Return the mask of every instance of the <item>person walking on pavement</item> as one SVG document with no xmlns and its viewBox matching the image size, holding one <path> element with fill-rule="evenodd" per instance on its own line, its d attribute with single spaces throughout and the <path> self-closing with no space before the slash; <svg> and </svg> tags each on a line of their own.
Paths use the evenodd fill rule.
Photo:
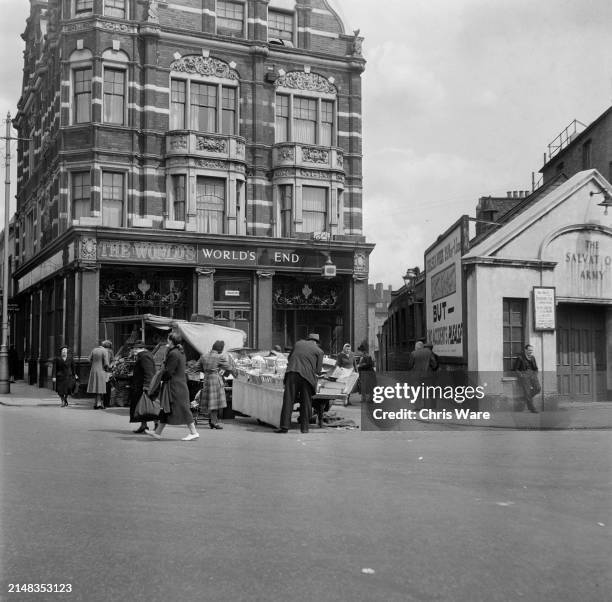
<svg viewBox="0 0 612 602">
<path fill-rule="evenodd" d="M 416 342 L 414 351 L 412 351 L 410 355 L 408 368 L 423 375 L 429 374 L 438 369 L 438 361 L 437 357 L 433 352 L 433 345 L 430 343 L 425 344 L 421 341 Z"/>
<path fill-rule="evenodd" d="M 200 397 L 200 403 L 203 408 L 208 408 L 209 420 L 209 427 L 212 429 L 223 429 L 222 425 L 218 421 L 218 416 L 219 410 L 227 407 L 223 378 L 219 371 L 226 370 L 236 376 L 236 371 L 230 364 L 227 358 L 222 354 L 225 344 L 221 339 L 214 342 L 210 352 L 201 356 L 194 368 L 194 372 L 202 372 L 204 375 Z"/>
<path fill-rule="evenodd" d="M 69 394 L 72 394 L 75 385 L 78 380 L 78 376 L 75 371 L 73 360 L 69 356 L 69 350 L 67 346 L 61 346 L 59 356 L 54 359 L 52 380 L 54 384 L 61 401 L 60 406 L 65 407 L 69 406 L 67 398 Z"/>
<path fill-rule="evenodd" d="M 306 340 L 298 340 L 288 358 L 288 363 L 284 379 L 284 389 L 283 402 L 280 419 L 280 427 L 275 432 L 282 433 L 287 433 L 290 427 L 291 417 L 294 403 L 299 400 L 300 406 L 300 429 L 302 433 L 308 433 L 311 413 L 312 397 L 316 391 L 318 375 L 321 371 L 323 359 L 323 352 L 319 346 L 319 335 L 315 333 L 310 333 Z"/>
<path fill-rule="evenodd" d="M 170 412 L 161 411 L 159 424 L 154 431 L 144 431 L 150 436 L 159 440 L 166 425 L 187 425 L 189 434 L 181 439 L 185 441 L 191 441 L 199 438 L 199 434 L 196 430 L 193 416 L 190 407 L 189 391 L 186 376 L 186 359 L 182 344 L 182 336 L 176 332 L 172 332 L 168 337 L 168 350 L 161 378 L 163 387 L 168 389 L 170 405 Z M 164 394 L 163 390 L 160 396 L 160 401 Z"/>
<path fill-rule="evenodd" d="M 87 392 L 95 394 L 94 409 L 104 409 L 103 400 L 103 396 L 106 392 L 106 382 L 107 384 L 109 366 L 107 349 L 100 344 L 90 352 L 89 360 L 91 365 L 88 383 Z"/>
<path fill-rule="evenodd" d="M 144 341 L 140 340 L 135 343 L 133 349 L 136 356 L 130 387 L 130 394 L 129 398 L 130 404 L 130 423 L 137 422 L 134 419 L 134 412 L 137 404 L 144 391 L 149 394 L 149 386 L 156 370 L 154 358 L 151 352 L 145 346 Z M 146 421 L 142 421 L 139 428 L 132 432 L 136 433 L 143 433 L 148 429 Z"/>
<path fill-rule="evenodd" d="M 533 413 L 539 413 L 535 407 L 532 398 L 542 390 L 537 376 L 538 370 L 537 362 L 533 354 L 533 345 L 527 344 L 524 349 L 515 359 L 513 369 L 517 376 L 519 385 L 523 394 L 524 400 L 529 411 Z"/>
</svg>

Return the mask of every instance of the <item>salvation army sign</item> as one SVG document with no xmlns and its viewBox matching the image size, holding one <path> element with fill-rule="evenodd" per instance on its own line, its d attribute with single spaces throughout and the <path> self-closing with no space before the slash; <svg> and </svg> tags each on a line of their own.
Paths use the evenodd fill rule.
<svg viewBox="0 0 612 602">
<path fill-rule="evenodd" d="M 546 257 L 552 259 L 557 262 L 554 275 L 557 297 L 569 298 L 607 300 L 612 299 L 612 236 L 604 232 L 587 229 L 569 232 L 556 238 L 550 243 L 546 251 Z"/>
</svg>

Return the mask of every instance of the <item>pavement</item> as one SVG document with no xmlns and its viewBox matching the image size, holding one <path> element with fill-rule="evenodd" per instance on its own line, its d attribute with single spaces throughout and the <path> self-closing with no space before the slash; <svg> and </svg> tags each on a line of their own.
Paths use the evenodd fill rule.
<svg viewBox="0 0 612 602">
<path fill-rule="evenodd" d="M 612 429 L 612 400 L 594 402 L 574 401 L 558 402 L 552 407 L 542 409 L 539 404 L 540 411 L 536 414 L 525 412 L 492 410 L 488 419 L 479 418 L 458 418 L 453 414 L 451 418 L 426 412 L 422 417 L 418 416 L 413 422 L 421 424 L 440 425 L 450 427 L 515 429 L 522 430 L 562 430 L 585 429 Z M 52 390 L 28 384 L 23 381 L 11 382 L 9 394 L 0 394 L 0 405 L 33 407 L 59 405 L 59 398 Z M 333 409 L 338 414 L 355 422 L 358 428 L 361 424 L 362 412 L 361 396 L 353 393 L 350 397 L 351 406 L 345 407 L 336 405 Z M 69 397 L 70 405 L 84 408 L 93 406 L 93 398 L 75 398 Z M 110 408 L 117 411 L 122 408 Z"/>
</svg>

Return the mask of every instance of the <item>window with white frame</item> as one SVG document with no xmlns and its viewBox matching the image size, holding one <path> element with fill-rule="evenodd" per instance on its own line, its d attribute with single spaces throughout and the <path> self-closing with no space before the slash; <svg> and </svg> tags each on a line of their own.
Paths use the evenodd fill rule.
<svg viewBox="0 0 612 602">
<path fill-rule="evenodd" d="M 231 1 L 227 0 L 217 0 L 216 7 L 216 28 L 217 34 L 238 37 L 244 37 L 244 24 L 245 6 L 244 2 Z"/>
<path fill-rule="evenodd" d="M 221 133 L 229 135 L 235 135 L 237 131 L 237 86 L 228 86 L 218 83 L 200 82 L 192 80 L 172 79 L 171 84 L 170 115 L 170 126 L 172 130 L 185 128 L 188 123 L 190 130 L 206 133 Z"/>
<path fill-rule="evenodd" d="M 74 69 L 73 74 L 73 123 L 87 123 L 91 121 L 91 101 L 92 79 L 92 67 L 85 67 L 87 68 Z"/>
<path fill-rule="evenodd" d="M 103 119 L 105 123 L 110 123 L 123 125 L 125 121 L 125 70 L 105 67 L 104 71 L 103 96 Z"/>
<path fill-rule="evenodd" d="M 104 0 L 104 15 L 107 16 L 119 18 L 124 19 L 126 18 L 126 0 Z"/>
<path fill-rule="evenodd" d="M 71 193 L 72 205 L 72 218 L 77 219 L 84 217 L 89 217 L 91 214 L 91 175 L 88 170 L 83 172 L 72 172 L 72 179 Z"/>
<path fill-rule="evenodd" d="M 275 99 L 275 142 L 282 142 L 289 141 L 326 146 L 332 146 L 335 142 L 334 115 L 334 100 L 278 93 Z"/>
<path fill-rule="evenodd" d="M 302 186 L 302 232 L 325 232 L 327 229 L 327 199 L 328 189 L 323 187 Z"/>
<path fill-rule="evenodd" d="M 198 233 L 224 233 L 224 228 L 225 209 L 226 199 L 226 182 L 224 179 L 198 176 L 196 182 L 196 225 Z"/>
<path fill-rule="evenodd" d="M 172 217 L 173 221 L 185 221 L 186 184 L 186 175 L 181 174 L 171 176 L 172 211 Z"/>
<path fill-rule="evenodd" d="M 103 172 L 102 179 L 102 222 L 103 226 L 114 227 L 123 227 L 124 222 L 125 180 L 125 176 L 123 173 L 111 172 Z"/>
<path fill-rule="evenodd" d="M 182 80 L 171 80 L 171 96 L 170 129 L 173 130 L 185 129 L 186 125 L 186 117 L 187 111 L 186 94 L 187 82 Z"/>
<path fill-rule="evenodd" d="M 292 13 L 283 12 L 270 9 L 268 11 L 268 39 L 279 39 L 291 42 L 293 42 L 294 30 L 294 18 Z"/>
<path fill-rule="evenodd" d="M 280 233 L 281 237 L 291 237 L 293 228 L 292 229 L 293 191 L 293 185 L 289 184 L 279 186 L 279 197 L 280 219 Z"/>
</svg>

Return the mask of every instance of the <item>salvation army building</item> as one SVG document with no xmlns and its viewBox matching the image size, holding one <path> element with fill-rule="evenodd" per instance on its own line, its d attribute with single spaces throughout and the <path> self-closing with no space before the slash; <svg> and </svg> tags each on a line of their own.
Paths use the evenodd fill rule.
<svg viewBox="0 0 612 602">
<path fill-rule="evenodd" d="M 581 171 L 529 205 L 493 233 L 474 245 L 462 258 L 467 310 L 467 370 L 497 374 L 488 385 L 490 395 L 511 395 L 514 380 L 511 372 L 513 359 L 527 343 L 532 344 L 542 377 L 544 396 L 590 401 L 612 399 L 612 219 L 607 206 L 612 198 L 612 186 L 595 170 Z"/>
</svg>

